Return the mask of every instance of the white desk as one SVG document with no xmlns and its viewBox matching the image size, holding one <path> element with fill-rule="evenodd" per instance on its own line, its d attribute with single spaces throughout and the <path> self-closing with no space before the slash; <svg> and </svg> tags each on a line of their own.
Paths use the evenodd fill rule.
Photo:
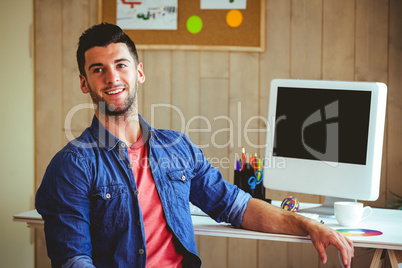
<svg viewBox="0 0 402 268">
<path fill-rule="evenodd" d="M 381 257 L 383 250 L 387 250 L 391 261 L 392 267 L 398 267 L 398 262 L 394 250 L 402 250 L 402 211 L 386 209 L 373 209 L 372 215 L 366 220 L 361 223 L 358 227 L 364 229 L 379 230 L 384 234 L 377 236 L 348 236 L 354 243 L 355 247 L 377 248 L 372 262 L 371 267 L 380 267 Z M 309 236 L 298 236 L 275 234 L 264 233 L 234 228 L 230 225 L 225 223 L 217 223 L 209 217 L 203 216 L 192 216 L 195 234 L 200 235 L 253 239 L 277 241 L 311 243 Z M 35 210 L 29 211 L 14 215 L 14 221 L 22 222 L 26 222 L 29 227 L 43 228 L 43 221 L 41 217 Z M 325 224 L 335 229 L 347 229 L 339 225 L 334 217 L 320 217 L 319 220 L 323 220 Z"/>
<path fill-rule="evenodd" d="M 26 222 L 29 228 L 30 227 L 39 228 L 43 228 L 44 224 L 44 222 L 40 214 L 35 210 L 31 210 L 29 211 L 23 212 L 15 215 L 13 216 L 13 220 L 17 222 Z"/>
</svg>

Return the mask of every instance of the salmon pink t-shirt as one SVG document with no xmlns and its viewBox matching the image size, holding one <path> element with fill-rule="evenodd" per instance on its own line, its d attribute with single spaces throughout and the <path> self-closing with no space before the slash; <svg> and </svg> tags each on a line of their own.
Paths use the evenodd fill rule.
<svg viewBox="0 0 402 268">
<path fill-rule="evenodd" d="M 139 193 L 138 197 L 143 217 L 146 241 L 147 255 L 146 267 L 182 267 L 183 255 L 178 252 L 173 240 L 173 235 L 166 222 L 162 206 L 156 187 L 155 183 L 150 171 L 148 157 L 147 146 L 144 144 L 141 136 L 135 144 L 128 149 L 129 158 L 131 163 L 133 166 L 133 172 Z"/>
</svg>

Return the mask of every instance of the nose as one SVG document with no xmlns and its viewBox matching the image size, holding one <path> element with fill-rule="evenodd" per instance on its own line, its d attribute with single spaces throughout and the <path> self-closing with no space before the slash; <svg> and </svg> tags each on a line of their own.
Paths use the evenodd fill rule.
<svg viewBox="0 0 402 268">
<path fill-rule="evenodd" d="M 107 84 L 113 84 L 119 81 L 120 78 L 119 75 L 118 71 L 112 68 L 109 68 L 106 72 L 105 79 Z"/>
</svg>

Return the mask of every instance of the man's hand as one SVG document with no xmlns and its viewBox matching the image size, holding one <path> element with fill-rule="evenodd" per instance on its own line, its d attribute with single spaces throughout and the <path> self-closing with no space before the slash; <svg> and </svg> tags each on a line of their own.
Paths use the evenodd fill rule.
<svg viewBox="0 0 402 268">
<path fill-rule="evenodd" d="M 316 221 L 273 206 L 261 200 L 252 198 L 247 207 L 243 216 L 242 227 L 246 229 L 270 233 L 277 233 L 295 235 L 309 235 L 313 244 L 317 250 L 323 264 L 327 263 L 327 255 L 325 250 L 329 245 L 333 245 L 341 252 L 343 263 L 346 267 L 350 267 L 354 252 L 353 243 L 343 234 L 327 226 Z"/>
<path fill-rule="evenodd" d="M 342 261 L 346 268 L 351 266 L 351 260 L 354 256 L 354 251 L 353 244 L 346 236 L 339 232 L 329 227 L 317 222 L 317 223 L 313 222 L 307 225 L 309 230 L 307 230 L 313 244 L 317 250 L 319 254 L 321 260 L 324 265 L 327 261 L 327 255 L 325 249 L 330 245 L 334 245 L 340 252 L 342 256 Z"/>
</svg>

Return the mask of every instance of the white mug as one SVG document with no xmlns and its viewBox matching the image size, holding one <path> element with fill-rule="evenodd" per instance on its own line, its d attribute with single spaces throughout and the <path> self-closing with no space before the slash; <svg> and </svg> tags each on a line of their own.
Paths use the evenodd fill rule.
<svg viewBox="0 0 402 268">
<path fill-rule="evenodd" d="M 334 205 L 335 216 L 340 225 L 348 227 L 357 225 L 362 221 L 369 217 L 372 213 L 372 209 L 369 206 L 363 207 L 363 203 L 355 202 L 335 202 Z"/>
</svg>

